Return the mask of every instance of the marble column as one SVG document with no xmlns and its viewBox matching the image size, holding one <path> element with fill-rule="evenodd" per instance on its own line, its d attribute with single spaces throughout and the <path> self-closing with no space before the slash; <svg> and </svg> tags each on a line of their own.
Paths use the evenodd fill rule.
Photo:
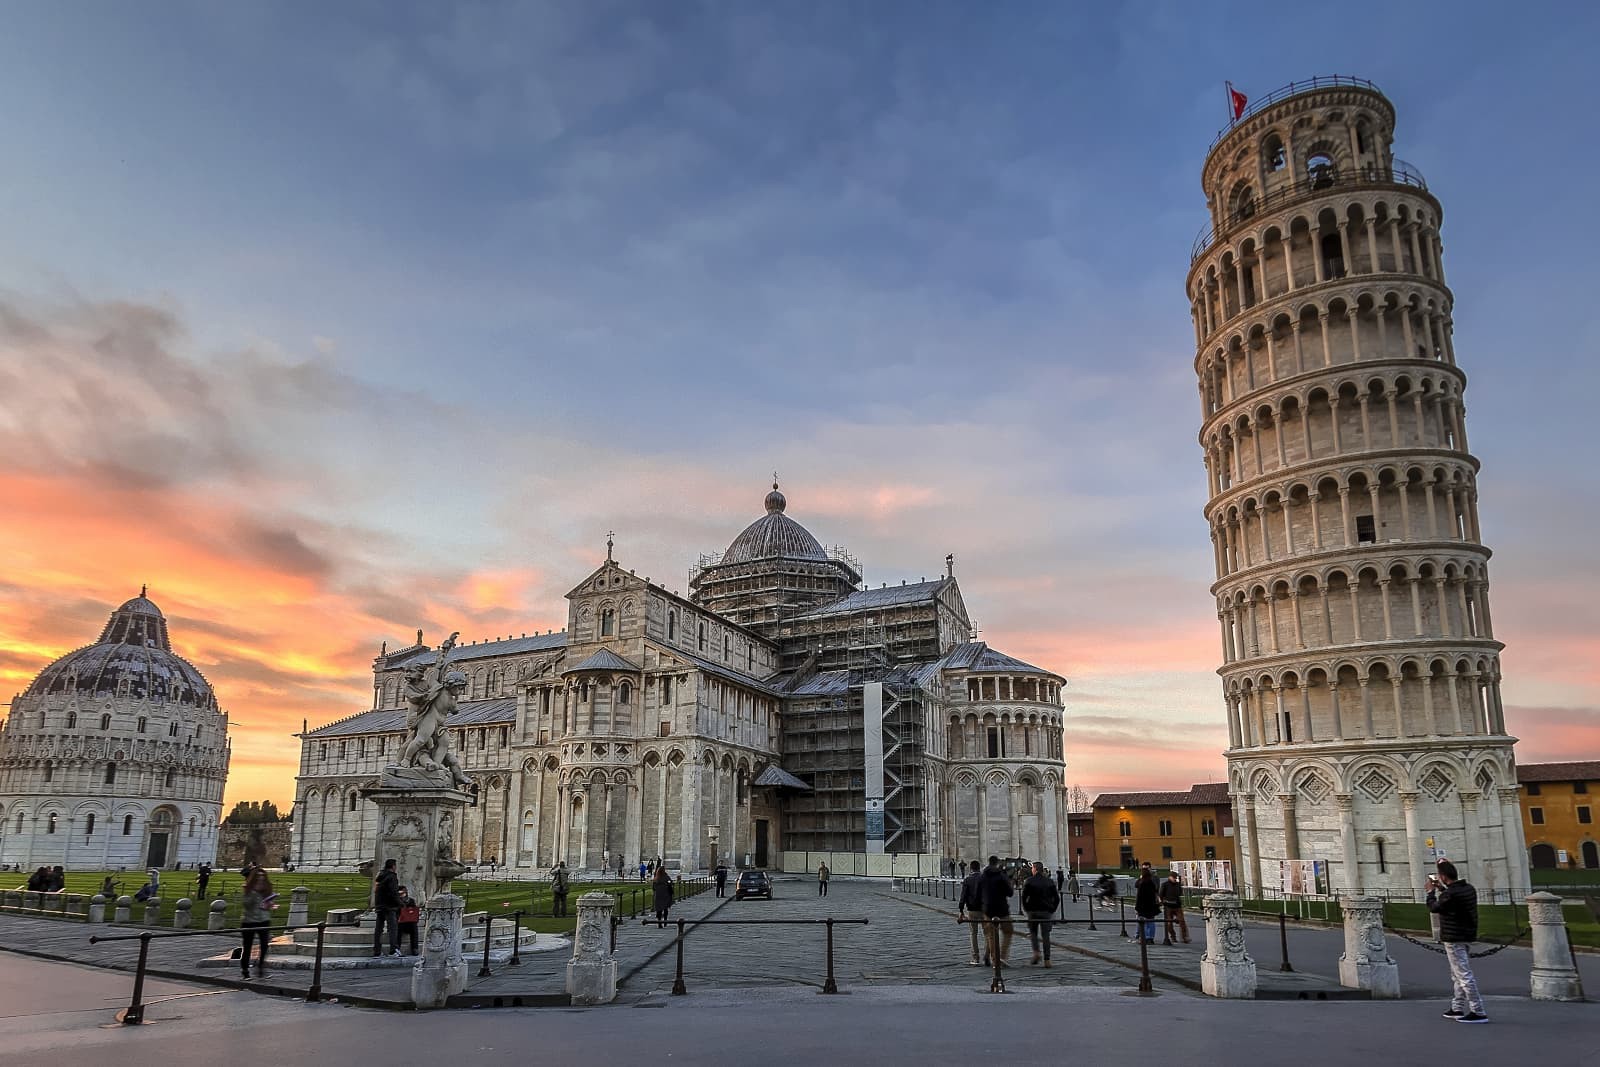
<svg viewBox="0 0 1600 1067">
<path fill-rule="evenodd" d="M 1359 858 L 1354 811 L 1354 798 L 1348 794 L 1336 794 L 1335 798 L 1339 817 L 1344 885 L 1344 889 L 1352 895 L 1359 891 L 1361 877 L 1359 867 Z"/>
</svg>

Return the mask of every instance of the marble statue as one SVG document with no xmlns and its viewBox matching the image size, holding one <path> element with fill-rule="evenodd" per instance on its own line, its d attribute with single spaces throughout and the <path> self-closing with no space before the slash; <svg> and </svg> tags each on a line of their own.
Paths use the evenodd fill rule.
<svg viewBox="0 0 1600 1067">
<path fill-rule="evenodd" d="M 445 659 L 455 646 L 459 633 L 452 633 L 440 646 L 433 664 L 417 664 L 407 669 L 405 695 L 408 704 L 406 737 L 397 763 L 386 769 L 384 785 L 403 786 L 409 782 L 419 785 L 445 785 L 470 790 L 472 785 L 449 746 L 448 720 L 458 712 L 458 700 L 468 687 L 467 675 L 459 671 L 445 671 Z"/>
</svg>

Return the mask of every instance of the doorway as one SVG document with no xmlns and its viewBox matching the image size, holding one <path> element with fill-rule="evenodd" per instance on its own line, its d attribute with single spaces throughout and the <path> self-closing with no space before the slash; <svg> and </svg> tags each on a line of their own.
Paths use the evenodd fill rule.
<svg viewBox="0 0 1600 1067">
<path fill-rule="evenodd" d="M 1558 859 L 1556 849 L 1550 844 L 1536 844 L 1530 849 L 1532 866 L 1536 869 L 1553 869 L 1557 867 Z"/>
<path fill-rule="evenodd" d="M 1593 869 L 1600 868 L 1600 845 L 1593 841 L 1584 841 L 1581 847 L 1582 864 L 1585 869 Z"/>
<path fill-rule="evenodd" d="M 146 862 L 146 867 L 162 868 L 166 866 L 169 837 L 169 833 L 161 831 L 152 831 L 149 838 L 149 844 Z"/>
<path fill-rule="evenodd" d="M 768 853 L 769 821 L 765 819 L 756 819 L 755 827 L 754 866 L 759 869 L 767 868 L 769 858 Z"/>
</svg>

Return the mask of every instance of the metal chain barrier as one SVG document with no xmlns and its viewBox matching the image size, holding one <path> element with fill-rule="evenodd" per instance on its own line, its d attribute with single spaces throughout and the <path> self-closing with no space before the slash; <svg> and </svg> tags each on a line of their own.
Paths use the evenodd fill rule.
<svg viewBox="0 0 1600 1067">
<path fill-rule="evenodd" d="M 1483 951 L 1469 953 L 1470 958 L 1484 958 L 1495 954 L 1511 946 L 1531 933 L 1531 927 L 1525 927 L 1515 933 L 1507 940 L 1497 943 L 1493 947 Z M 1432 952 L 1442 954 L 1446 951 L 1443 945 L 1422 941 L 1401 930 L 1385 925 L 1384 930 L 1412 944 Z"/>
</svg>

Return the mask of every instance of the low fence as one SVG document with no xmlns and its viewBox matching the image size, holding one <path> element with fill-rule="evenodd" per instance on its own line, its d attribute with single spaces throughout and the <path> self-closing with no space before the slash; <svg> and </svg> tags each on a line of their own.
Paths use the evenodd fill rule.
<svg viewBox="0 0 1600 1067">
<path fill-rule="evenodd" d="M 676 965 L 672 995 L 684 995 L 688 992 L 685 977 L 685 937 L 688 929 L 705 926 L 824 926 L 826 931 L 825 966 L 825 977 L 820 993 L 835 994 L 839 992 L 834 971 L 835 955 L 834 926 L 839 925 L 868 925 L 869 919 L 837 919 L 832 917 L 824 919 L 710 919 L 690 920 L 680 919 L 673 921 L 676 931 L 675 939 Z M 643 926 L 660 925 L 649 919 L 642 921 Z M 613 929 L 613 950 L 615 934 L 615 923 Z"/>
<path fill-rule="evenodd" d="M 949 861 L 945 856 L 917 853 L 895 853 L 819 852 L 787 850 L 782 853 L 782 871 L 789 874 L 816 874 L 821 865 L 826 864 L 831 876 L 879 877 L 883 878 L 939 876 L 943 874 Z"/>
</svg>

